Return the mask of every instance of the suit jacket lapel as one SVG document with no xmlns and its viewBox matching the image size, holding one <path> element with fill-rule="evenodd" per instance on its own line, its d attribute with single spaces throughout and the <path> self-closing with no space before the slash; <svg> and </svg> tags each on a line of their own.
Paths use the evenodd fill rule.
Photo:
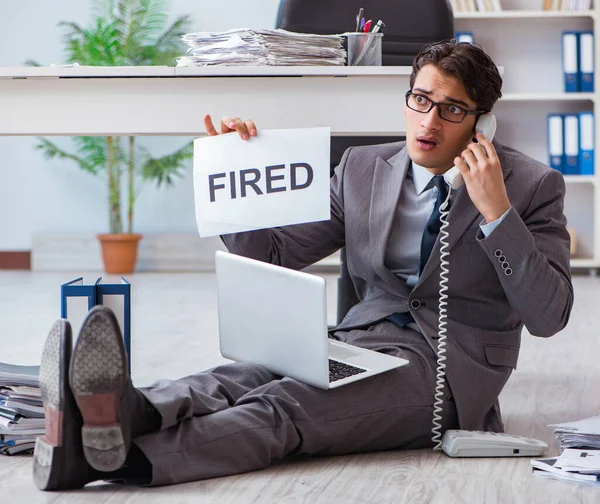
<svg viewBox="0 0 600 504">
<path fill-rule="evenodd" d="M 405 283 L 394 275 L 385 265 L 385 256 L 400 195 L 410 162 L 407 149 L 405 148 L 386 161 L 380 157 L 377 158 L 374 172 L 369 213 L 369 240 L 370 248 L 373 252 L 372 263 L 376 272 L 386 283 L 395 284 L 399 287 Z"/>
<path fill-rule="evenodd" d="M 483 218 L 469 197 L 466 187 L 464 185 L 459 191 L 447 217 L 449 224 L 446 229 L 449 235 L 447 241 L 449 245 L 448 250 L 451 250 L 469 227 L 477 219 Z M 430 257 L 415 287 L 416 288 L 426 280 L 432 272 L 436 270 L 441 263 L 440 244 L 440 234 L 438 236 Z M 503 171 L 504 181 L 511 170 L 504 161 L 504 155 L 498 151 L 498 155 Z M 494 146 L 498 149 L 498 145 L 494 143 Z"/>
</svg>

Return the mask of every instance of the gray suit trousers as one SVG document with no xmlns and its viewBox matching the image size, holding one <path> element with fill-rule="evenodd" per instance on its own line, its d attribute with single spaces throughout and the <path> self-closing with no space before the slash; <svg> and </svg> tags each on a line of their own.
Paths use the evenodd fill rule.
<svg viewBox="0 0 600 504">
<path fill-rule="evenodd" d="M 324 391 L 286 377 L 282 378 L 257 365 L 246 363 L 227 364 L 211 370 L 173 381 L 161 381 L 142 391 L 163 417 L 160 431 L 144 435 L 133 440 L 153 465 L 152 485 L 167 485 L 253 471 L 293 456 L 311 455 L 322 456 L 403 448 L 418 448 L 431 446 L 432 409 L 435 383 L 436 357 L 432 347 L 420 333 L 407 328 L 402 329 L 387 321 L 381 321 L 367 328 L 336 332 L 333 337 L 342 341 L 407 359 L 409 364 L 400 368 L 331 390 Z M 446 384 L 443 408 L 443 429 L 457 428 L 458 422 L 454 402 Z"/>
</svg>

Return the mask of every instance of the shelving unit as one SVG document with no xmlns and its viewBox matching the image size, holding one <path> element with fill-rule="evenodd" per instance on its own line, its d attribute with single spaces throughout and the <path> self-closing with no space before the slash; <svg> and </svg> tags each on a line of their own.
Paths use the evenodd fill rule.
<svg viewBox="0 0 600 504">
<path fill-rule="evenodd" d="M 534 10 L 518 9 L 514 8 L 496 12 L 458 12 L 454 14 L 455 19 L 495 19 L 550 18 L 589 18 L 595 16 L 595 10 L 569 11 L 552 11 Z M 529 4 L 534 2 L 529 1 Z"/>
<path fill-rule="evenodd" d="M 581 31 L 590 30 L 594 31 L 600 18 L 600 11 L 595 0 L 593 9 L 586 11 L 553 11 L 531 10 L 532 0 L 501 0 L 504 10 L 500 12 L 455 12 L 455 31 L 471 31 L 475 40 L 503 69 L 503 96 L 493 110 L 498 118 L 497 141 L 517 149 L 534 158 L 548 164 L 547 138 L 547 114 L 552 113 L 573 113 L 595 109 L 595 105 L 600 99 L 600 90 L 597 82 L 594 93 L 564 93 L 562 65 L 562 32 L 572 30 Z M 575 230 L 577 245 L 577 253 L 571 260 L 571 268 L 588 269 L 594 274 L 600 265 L 600 156 L 595 156 L 595 174 L 590 176 L 565 175 L 567 190 L 565 201 L 565 211 L 569 226 Z M 600 131 L 597 112 L 595 118 L 595 145 L 600 145 Z M 594 47 L 596 62 L 600 53 L 599 36 L 597 34 Z M 540 8 L 543 2 L 539 0 Z"/>
<path fill-rule="evenodd" d="M 595 93 L 505 93 L 501 99 L 503 101 L 590 101 L 594 102 L 596 98 Z"/>
<path fill-rule="evenodd" d="M 567 184 L 586 183 L 595 183 L 597 179 L 595 175 L 580 175 L 582 176 L 574 175 L 568 175 L 564 176 L 564 178 L 567 183 Z"/>
</svg>

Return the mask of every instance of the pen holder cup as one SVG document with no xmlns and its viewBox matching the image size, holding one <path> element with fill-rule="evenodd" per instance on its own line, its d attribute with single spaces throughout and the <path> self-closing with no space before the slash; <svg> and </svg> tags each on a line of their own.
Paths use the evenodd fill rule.
<svg viewBox="0 0 600 504">
<path fill-rule="evenodd" d="M 353 32 L 351 33 L 346 33 L 348 53 L 347 66 L 382 66 L 382 43 L 383 33 L 367 33 Z"/>
</svg>

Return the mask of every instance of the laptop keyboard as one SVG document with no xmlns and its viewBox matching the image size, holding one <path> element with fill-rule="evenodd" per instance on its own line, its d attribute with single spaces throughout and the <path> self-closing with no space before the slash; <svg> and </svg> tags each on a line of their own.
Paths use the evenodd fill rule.
<svg viewBox="0 0 600 504">
<path fill-rule="evenodd" d="M 329 360 L 329 381 L 332 382 L 351 376 L 362 373 L 366 372 L 366 369 L 361 368 L 330 359 Z"/>
</svg>

